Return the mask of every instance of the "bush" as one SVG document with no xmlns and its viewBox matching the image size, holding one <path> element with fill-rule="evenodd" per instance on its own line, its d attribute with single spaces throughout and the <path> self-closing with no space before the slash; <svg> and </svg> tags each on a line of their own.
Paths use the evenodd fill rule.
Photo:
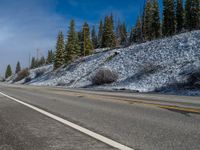
<svg viewBox="0 0 200 150">
<path fill-rule="evenodd" d="M 74 81 L 75 83 L 75 80 L 70 80 L 69 84 L 68 82 L 67 84 L 64 80 L 60 80 L 57 84 L 57 86 L 69 86 L 73 84 Z"/>
<path fill-rule="evenodd" d="M 117 73 L 108 68 L 104 68 L 106 67 L 99 69 L 95 74 L 90 77 L 90 81 L 91 81 L 93 85 L 98 85 L 109 84 L 114 82 L 117 81 L 118 77 Z"/>
<path fill-rule="evenodd" d="M 200 80 L 200 72 L 194 72 L 190 74 L 187 81 L 187 84 L 191 86 L 196 86 L 194 85 L 199 86 L 199 84 L 198 84 Z"/>
<path fill-rule="evenodd" d="M 32 80 L 31 77 L 26 77 L 24 83 L 27 83 L 31 81 Z"/>
<path fill-rule="evenodd" d="M 155 73 L 157 71 L 163 68 L 161 67 L 163 66 L 157 65 L 153 64 L 155 63 L 148 62 L 150 63 L 146 63 L 142 66 L 141 67 L 140 71 L 138 71 L 142 74 L 146 74 L 146 75 Z"/>
<path fill-rule="evenodd" d="M 28 76 L 29 76 L 30 73 L 29 73 L 28 69 L 24 69 L 22 70 L 18 73 L 16 78 L 15 78 L 14 82 L 17 82 L 23 79 Z"/>
<path fill-rule="evenodd" d="M 119 54 L 121 53 L 119 51 L 115 51 L 113 54 L 106 58 L 105 62 L 109 62 L 110 61 Z"/>
<path fill-rule="evenodd" d="M 35 78 L 37 78 L 41 76 L 45 73 L 46 70 L 44 69 L 38 69 L 35 73 Z"/>
</svg>

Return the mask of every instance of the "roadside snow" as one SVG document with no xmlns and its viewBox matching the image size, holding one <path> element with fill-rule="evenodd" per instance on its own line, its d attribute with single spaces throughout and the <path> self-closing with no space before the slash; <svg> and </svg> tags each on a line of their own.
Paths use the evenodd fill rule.
<svg viewBox="0 0 200 150">
<path fill-rule="evenodd" d="M 34 74 L 37 70 L 31 70 L 31 75 L 29 76 L 33 79 L 30 83 L 32 85 L 61 86 L 76 87 L 86 87 L 91 86 L 91 82 L 89 80 L 90 76 L 95 73 L 95 71 L 101 67 L 107 67 L 118 73 L 119 78 L 118 81 L 110 85 L 99 86 L 94 88 L 115 89 L 124 89 L 135 90 L 141 92 L 147 92 L 152 91 L 166 87 L 172 84 L 176 84 L 185 83 L 187 80 L 187 73 L 190 73 L 194 71 L 200 71 L 200 31 L 196 31 L 192 32 L 186 33 L 167 38 L 158 40 L 137 45 L 133 45 L 127 48 L 114 49 L 109 51 L 106 49 L 101 50 L 97 50 L 98 53 L 92 55 L 87 57 L 81 58 L 71 64 L 65 68 L 61 68 L 53 72 L 53 65 L 47 66 L 44 75 L 33 80 Z"/>
</svg>

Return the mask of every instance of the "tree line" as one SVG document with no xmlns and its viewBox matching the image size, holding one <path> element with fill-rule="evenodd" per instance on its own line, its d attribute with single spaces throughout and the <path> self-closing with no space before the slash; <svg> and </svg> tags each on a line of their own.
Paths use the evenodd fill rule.
<svg viewBox="0 0 200 150">
<path fill-rule="evenodd" d="M 163 13 L 160 12 L 158 0 L 146 0 L 146 2 L 142 13 L 137 19 L 135 26 L 132 28 L 129 34 L 125 22 L 118 21 L 118 23 L 114 24 L 113 14 L 105 17 L 104 21 L 100 20 L 98 31 L 98 35 L 94 26 L 92 28 L 90 36 L 90 32 L 89 25 L 85 22 L 82 28 L 82 31 L 78 32 L 75 31 L 75 24 L 74 20 L 71 21 L 69 29 L 68 36 L 65 42 L 63 34 L 61 31 L 58 35 L 55 55 L 54 68 L 57 68 L 64 64 L 66 64 L 81 56 L 85 56 L 89 55 L 93 53 L 93 49 L 100 48 L 113 48 L 121 46 L 127 46 L 134 43 L 140 43 L 174 35 L 180 33 L 200 29 L 200 0 L 186 0 L 185 4 L 182 0 L 163 0 Z"/>
<path fill-rule="evenodd" d="M 54 59 L 54 55 L 53 50 L 49 50 L 48 53 L 47 58 L 46 58 L 43 56 L 39 58 L 32 57 L 31 63 L 29 67 L 24 69 L 20 67 L 22 66 L 21 65 L 19 61 L 17 62 L 16 67 L 14 72 L 15 74 L 19 74 L 21 71 L 25 70 L 34 69 L 40 67 L 44 65 L 52 64 Z M 7 66 L 5 73 L 5 79 L 11 76 L 13 73 L 12 69 L 10 64 L 8 65 Z"/>
<path fill-rule="evenodd" d="M 138 18 L 136 24 L 133 28 L 130 35 L 130 43 L 135 43 L 133 42 L 139 43 L 147 41 L 156 39 L 158 38 L 171 36 L 176 34 L 188 31 L 196 30 L 200 29 L 200 1 L 198 0 L 186 0 L 185 4 L 182 0 L 163 0 L 163 4 L 162 21 L 161 18 L 161 13 L 159 9 L 159 7 L 158 0 L 147 0 L 142 14 Z"/>
<path fill-rule="evenodd" d="M 140 43 L 174 35 L 180 33 L 188 31 L 196 30 L 200 29 L 200 0 L 186 0 L 185 4 L 182 0 L 163 0 L 163 7 L 162 14 L 159 8 L 158 0 L 146 0 L 142 13 L 138 17 L 134 26 L 129 33 L 125 22 L 118 21 L 117 24 L 112 14 L 105 17 L 104 20 L 100 20 L 99 25 L 97 30 L 93 25 L 91 30 L 89 25 L 86 21 L 83 25 L 81 31 L 76 31 L 75 21 L 71 19 L 66 39 L 64 36 L 63 32 L 60 31 L 57 36 L 56 51 L 49 50 L 47 58 L 44 57 L 38 58 L 33 57 L 31 62 L 30 69 L 36 68 L 45 64 L 54 64 L 54 70 L 65 64 L 67 65 L 76 59 L 83 56 L 87 56 L 93 54 L 94 49 L 101 48 L 113 48 L 130 45 L 134 43 Z M 8 65 L 5 77 L 11 76 L 12 72 L 10 65 Z"/>
<path fill-rule="evenodd" d="M 71 20 L 69 27 L 69 29 L 67 35 L 67 40 L 65 40 L 64 36 L 65 35 L 61 32 L 58 33 L 56 47 L 54 63 L 54 68 L 56 69 L 63 65 L 63 64 L 67 64 L 81 56 L 87 56 L 92 54 L 94 49 L 99 48 L 103 48 L 108 47 L 112 48 L 116 47 L 116 37 L 114 29 L 114 24 L 113 15 L 111 14 L 110 16 L 106 16 L 104 22 L 100 21 L 99 29 L 98 30 L 98 34 L 94 25 L 91 31 L 89 25 L 86 21 L 82 26 L 82 30 L 77 32 L 75 29 L 75 21 Z"/>
</svg>

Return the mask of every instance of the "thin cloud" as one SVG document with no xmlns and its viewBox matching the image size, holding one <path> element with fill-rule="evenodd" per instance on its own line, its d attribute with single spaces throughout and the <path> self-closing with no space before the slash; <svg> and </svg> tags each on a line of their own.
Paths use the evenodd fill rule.
<svg viewBox="0 0 200 150">
<path fill-rule="evenodd" d="M 38 0 L 34 1 L 28 1 L 31 3 L 27 3 L 27 1 L 21 0 L 22 1 L 9 0 L 7 1 L 3 1 L 0 6 L 0 19 L 1 17 L 0 24 L 0 61 L 1 59 L 0 68 L 0 74 L 4 73 L 6 65 L 10 63 L 14 67 L 17 61 L 20 60 L 23 66 L 27 66 L 29 59 L 28 55 L 31 54 L 33 57 L 37 48 L 41 49 L 41 53 L 44 54 L 46 50 L 51 49 L 55 47 L 55 41 L 58 30 L 65 30 L 66 20 L 65 18 L 51 11 L 52 7 L 50 5 L 46 5 L 46 3 L 42 3 Z M 52 4 L 49 0 L 47 4 Z"/>
</svg>

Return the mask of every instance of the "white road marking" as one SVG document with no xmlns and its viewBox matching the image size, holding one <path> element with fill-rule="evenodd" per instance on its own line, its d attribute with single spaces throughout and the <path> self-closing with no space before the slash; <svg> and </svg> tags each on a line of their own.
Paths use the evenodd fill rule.
<svg viewBox="0 0 200 150">
<path fill-rule="evenodd" d="M 0 93 L 0 94 L 14 101 L 19 103 L 32 109 L 38 112 L 55 120 L 73 128 L 96 139 L 113 147 L 121 150 L 134 150 L 134 149 L 119 143 L 113 140 L 99 134 L 89 130 L 85 128 L 73 123 L 62 118 L 52 114 L 48 112 L 34 106 L 19 100 L 15 98 L 5 94 L 1 92 Z"/>
</svg>

